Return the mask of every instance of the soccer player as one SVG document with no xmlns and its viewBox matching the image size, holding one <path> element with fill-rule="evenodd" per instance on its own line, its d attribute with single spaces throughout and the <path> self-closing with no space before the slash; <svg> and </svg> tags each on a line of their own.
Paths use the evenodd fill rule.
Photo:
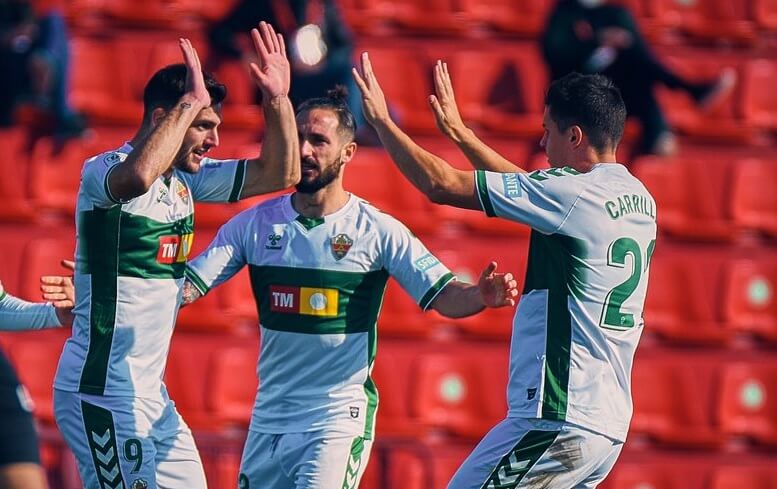
<svg viewBox="0 0 777 489">
<path fill-rule="evenodd" d="M 145 86 L 143 120 L 135 137 L 119 148 L 89 159 L 84 165 L 77 203 L 76 300 L 73 334 L 65 344 L 54 383 L 55 417 L 63 437 L 75 455 L 85 488 L 122 487 L 136 489 L 163 487 L 206 488 L 206 480 L 191 432 L 176 410 L 162 379 L 184 280 L 184 270 L 193 239 L 193 205 L 195 200 L 226 202 L 286 188 L 299 180 L 298 145 L 293 109 L 288 98 L 289 68 L 283 41 L 265 22 L 251 33 L 260 64 L 251 64 L 252 77 L 264 94 L 263 109 L 267 129 L 261 154 L 257 159 L 217 161 L 206 158 L 207 151 L 219 143 L 220 106 L 226 88 L 202 71 L 197 54 L 188 39 L 179 40 L 185 63 L 160 69 Z"/>
<path fill-rule="evenodd" d="M 188 287 L 187 301 L 194 300 L 248 265 L 254 297 L 261 317 L 261 349 L 258 365 L 259 389 L 241 462 L 239 485 L 241 489 L 311 489 L 356 488 L 366 467 L 374 435 L 378 393 L 370 374 L 377 351 L 377 321 L 387 280 L 393 276 L 424 310 L 433 309 L 449 317 L 465 317 L 488 307 L 513 306 L 517 290 L 511 274 L 496 273 L 496 262 L 489 263 L 476 286 L 456 281 L 453 275 L 403 224 L 342 188 L 343 172 L 356 153 L 354 117 L 347 107 L 343 88 L 307 101 L 298 108 L 297 117 L 300 139 L 302 176 L 294 194 L 282 196 L 242 212 L 222 227 L 211 245 L 187 267 L 187 277 L 195 288 Z"/>
<path fill-rule="evenodd" d="M 484 145 L 460 121 L 445 64 L 435 67 L 435 96 L 429 97 L 440 126 L 461 147 L 478 171 L 459 171 L 417 145 L 394 124 L 367 54 L 363 53 L 361 71 L 353 70 L 362 94 L 365 114 L 393 159 L 408 179 L 435 203 L 485 211 L 486 215 L 526 223 L 532 228 L 524 289 L 513 322 L 507 416 L 482 439 L 451 480 L 450 489 L 575 488 L 595 488 L 613 467 L 626 437 L 632 411 L 630 380 L 632 361 L 643 327 L 642 313 L 656 234 L 656 204 L 647 190 L 623 165 L 616 163 L 615 151 L 623 133 L 626 111 L 620 93 L 608 79 L 598 75 L 571 74 L 551 83 L 545 101 L 543 146 L 552 169 L 525 173 Z"/>
<path fill-rule="evenodd" d="M 32 402 L 4 353 L 0 349 L 0 487 L 10 489 L 43 489 L 47 487 L 45 472 L 41 466 L 36 432 L 32 414 Z M 71 277 L 41 277 L 43 287 L 55 287 L 58 291 L 56 300 L 52 303 L 32 303 L 17 298 L 7 293 L 0 282 L 0 330 L 5 331 L 33 330 L 58 327 L 71 324 L 74 293 Z"/>
</svg>

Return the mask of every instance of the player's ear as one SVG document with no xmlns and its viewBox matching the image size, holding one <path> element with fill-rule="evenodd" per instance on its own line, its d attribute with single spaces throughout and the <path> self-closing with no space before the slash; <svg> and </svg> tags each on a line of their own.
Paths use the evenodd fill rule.
<svg viewBox="0 0 777 489">
<path fill-rule="evenodd" d="M 349 162 L 355 156 L 357 149 L 357 144 L 355 141 L 351 141 L 343 146 L 341 153 L 341 162 L 345 163 Z"/>
<path fill-rule="evenodd" d="M 569 140 L 573 147 L 578 147 L 582 144 L 583 136 L 583 132 L 580 126 L 574 125 L 569 128 L 568 133 Z"/>
<path fill-rule="evenodd" d="M 152 127 L 156 127 L 161 121 L 165 116 L 167 112 L 161 107 L 157 107 L 152 111 L 151 115 L 151 119 Z"/>
</svg>

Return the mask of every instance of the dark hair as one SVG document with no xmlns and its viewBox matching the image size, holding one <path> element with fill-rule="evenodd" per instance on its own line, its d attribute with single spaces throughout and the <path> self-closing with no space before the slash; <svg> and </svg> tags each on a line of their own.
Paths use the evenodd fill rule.
<svg viewBox="0 0 777 489">
<path fill-rule="evenodd" d="M 325 109 L 333 111 L 337 115 L 339 124 L 338 131 L 346 134 L 352 141 L 355 136 L 356 128 L 356 121 L 347 103 L 348 93 L 346 87 L 338 84 L 335 88 L 328 90 L 325 96 L 309 99 L 300 104 L 297 110 L 297 115 L 307 112 L 314 109 Z"/>
<path fill-rule="evenodd" d="M 607 77 L 600 75 L 585 75 L 577 73 L 571 73 L 554 81 L 550 86 L 546 95 L 545 103 L 549 110 L 550 117 L 562 132 L 574 125 L 580 126 L 589 140 L 592 147 L 600 152 L 617 147 L 623 135 L 626 118 L 626 108 L 618 88 Z"/>
<path fill-rule="evenodd" d="M 185 64 L 180 63 L 166 66 L 155 73 L 145 86 L 143 97 L 145 116 L 158 107 L 169 110 L 176 105 L 185 92 L 186 75 L 187 71 Z M 227 90 L 225 86 L 217 81 L 213 75 L 203 71 L 205 84 L 211 98 L 211 106 L 216 106 L 224 100 L 227 94 Z"/>
</svg>

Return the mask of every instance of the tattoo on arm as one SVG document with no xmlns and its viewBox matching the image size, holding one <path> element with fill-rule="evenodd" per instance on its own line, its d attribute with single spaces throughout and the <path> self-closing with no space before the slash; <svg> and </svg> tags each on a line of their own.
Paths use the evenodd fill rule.
<svg viewBox="0 0 777 489">
<path fill-rule="evenodd" d="M 197 288 L 190 282 L 186 280 L 183 287 L 182 298 L 182 305 L 186 305 L 190 304 L 200 298 L 201 294 Z"/>
<path fill-rule="evenodd" d="M 187 102 L 182 102 L 180 105 L 181 108 L 185 110 L 191 108 L 191 103 Z"/>
</svg>

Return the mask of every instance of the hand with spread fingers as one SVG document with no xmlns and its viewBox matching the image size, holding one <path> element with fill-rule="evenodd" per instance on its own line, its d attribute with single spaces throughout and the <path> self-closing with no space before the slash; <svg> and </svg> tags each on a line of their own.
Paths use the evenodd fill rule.
<svg viewBox="0 0 777 489">
<path fill-rule="evenodd" d="M 183 38 L 179 38 L 179 45 L 184 58 L 184 62 L 187 68 L 186 85 L 185 91 L 201 103 L 203 107 L 208 107 L 211 103 L 211 99 L 204 80 L 201 63 L 196 50 L 189 39 Z"/>
<path fill-rule="evenodd" d="M 438 59 L 434 69 L 434 78 L 435 94 L 428 97 L 433 110 L 437 125 L 441 132 L 449 138 L 455 139 L 466 127 L 461 117 L 455 98 L 455 97 L 447 64 Z"/>
<path fill-rule="evenodd" d="M 40 279 L 42 295 L 43 299 L 52 303 L 55 308 L 57 316 L 61 324 L 66 325 L 72 324 L 73 318 L 72 310 L 75 302 L 75 292 L 72 276 L 55 276 L 42 276 Z M 75 266 L 74 262 L 64 259 L 61 263 L 64 268 L 74 271 Z"/>
<path fill-rule="evenodd" d="M 250 71 L 253 79 L 267 99 L 288 95 L 290 87 L 291 71 L 284 40 L 281 34 L 276 33 L 270 24 L 261 21 L 258 27 L 251 30 L 251 35 L 257 55 L 258 63 L 250 63 Z"/>
<path fill-rule="evenodd" d="M 478 284 L 482 300 L 487 307 L 494 308 L 509 306 L 515 306 L 518 294 L 517 283 L 514 279 L 512 273 L 497 273 L 497 262 L 490 262 L 481 274 Z"/>
<path fill-rule="evenodd" d="M 363 110 L 366 120 L 372 125 L 390 120 L 390 116 L 384 94 L 373 71 L 367 52 L 361 54 L 361 73 L 355 68 L 352 69 L 352 74 L 359 89 L 362 96 Z"/>
</svg>

